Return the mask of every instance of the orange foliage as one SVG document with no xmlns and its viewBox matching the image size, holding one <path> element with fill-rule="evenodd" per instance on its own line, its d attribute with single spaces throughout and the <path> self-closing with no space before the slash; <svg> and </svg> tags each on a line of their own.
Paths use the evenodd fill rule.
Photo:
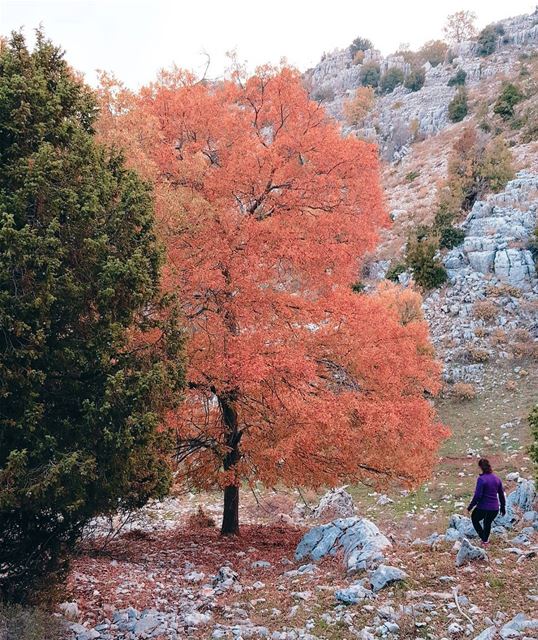
<svg viewBox="0 0 538 640">
<path fill-rule="evenodd" d="M 354 138 L 343 138 L 320 106 L 309 99 L 295 70 L 262 68 L 250 79 L 233 78 L 210 86 L 179 70 L 162 75 L 157 82 L 133 96 L 105 78 L 101 136 L 126 147 L 131 163 L 155 183 L 160 232 L 167 250 L 166 285 L 179 295 L 188 331 L 189 389 L 181 411 L 169 416 L 169 426 L 177 431 L 180 465 L 192 482 L 201 487 L 236 487 L 242 480 L 263 482 L 267 486 L 333 485 L 362 478 L 399 479 L 412 484 L 428 477 L 445 430 L 435 420 L 434 411 L 425 394 L 439 390 L 439 367 L 432 357 L 425 321 L 416 313 L 416 294 L 384 290 L 377 295 L 356 295 L 350 288 L 360 270 L 361 257 L 376 244 L 377 230 L 388 223 L 381 192 L 376 148 Z M 228 503 L 237 496 L 225 494 Z"/>
<path fill-rule="evenodd" d="M 343 108 L 346 121 L 349 125 L 359 126 L 363 124 L 364 120 L 371 110 L 375 101 L 375 95 L 372 87 L 359 87 L 356 91 L 353 97 L 345 101 Z"/>
</svg>

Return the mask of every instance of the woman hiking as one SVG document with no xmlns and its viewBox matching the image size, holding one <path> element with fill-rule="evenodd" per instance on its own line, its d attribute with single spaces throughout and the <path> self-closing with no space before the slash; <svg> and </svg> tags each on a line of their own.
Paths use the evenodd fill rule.
<svg viewBox="0 0 538 640">
<path fill-rule="evenodd" d="M 477 480 L 475 492 L 467 510 L 472 512 L 471 518 L 473 525 L 481 540 L 483 546 L 488 546 L 491 526 L 498 513 L 500 508 L 501 515 L 505 515 L 506 510 L 505 496 L 502 483 L 499 477 L 493 473 L 489 460 L 483 458 L 478 461 L 481 472 Z M 483 520 L 483 527 L 481 523 Z"/>
</svg>

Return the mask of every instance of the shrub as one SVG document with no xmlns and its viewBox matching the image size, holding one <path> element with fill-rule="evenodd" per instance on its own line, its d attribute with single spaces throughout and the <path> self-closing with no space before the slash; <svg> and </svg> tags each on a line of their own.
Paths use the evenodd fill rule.
<svg viewBox="0 0 538 640">
<path fill-rule="evenodd" d="M 460 87 L 457 91 L 454 97 L 448 106 L 448 114 L 451 121 L 455 123 L 462 121 L 468 115 L 468 103 L 467 92 L 464 87 Z"/>
<path fill-rule="evenodd" d="M 467 401 L 476 398 L 477 394 L 476 389 L 473 384 L 461 382 L 453 384 L 452 390 L 452 394 L 455 398 Z"/>
<path fill-rule="evenodd" d="M 358 281 L 351 285 L 351 287 L 353 292 L 358 293 L 364 293 L 366 289 L 366 285 L 363 283 L 359 281 Z"/>
<path fill-rule="evenodd" d="M 424 86 L 425 80 L 425 72 L 423 68 L 415 67 L 409 73 L 405 79 L 404 86 L 408 89 L 414 92 L 420 90 Z"/>
<path fill-rule="evenodd" d="M 497 297 L 510 296 L 508 297 L 520 298 L 522 294 L 521 289 L 514 285 L 503 283 L 498 285 L 490 285 L 486 287 L 486 293 L 488 296 Z"/>
<path fill-rule="evenodd" d="M 455 247 L 460 245 L 464 241 L 465 235 L 464 230 L 451 226 L 446 226 L 441 229 L 440 234 L 439 244 L 440 248 L 445 249 L 451 249 Z"/>
<path fill-rule="evenodd" d="M 485 349 L 478 347 L 472 346 L 467 347 L 466 351 L 466 355 L 468 360 L 474 363 L 484 363 L 489 361 L 490 356 L 489 352 Z"/>
<path fill-rule="evenodd" d="M 478 37 L 478 46 L 477 51 L 479 56 L 486 57 L 490 55 L 495 51 L 499 35 L 495 27 L 490 25 L 483 29 L 480 33 Z"/>
<path fill-rule="evenodd" d="M 375 97 L 373 89 L 370 87 L 359 87 L 356 91 L 353 97 L 344 103 L 344 115 L 348 124 L 354 126 L 359 126 L 363 124 L 366 117 L 371 111 L 375 101 Z"/>
<path fill-rule="evenodd" d="M 418 234 L 408 242 L 406 257 L 406 263 L 413 275 L 413 278 L 418 285 L 427 290 L 438 287 L 445 283 L 447 279 L 447 272 L 437 257 L 438 245 L 436 241 L 427 237 L 422 237 Z"/>
<path fill-rule="evenodd" d="M 358 52 L 357 50 L 353 57 L 353 64 L 355 65 L 359 65 L 363 63 L 365 56 L 365 52 L 360 50 Z"/>
<path fill-rule="evenodd" d="M 361 68 L 359 78 L 362 86 L 367 86 L 375 88 L 378 87 L 381 75 L 380 68 L 379 64 L 373 62 L 364 64 Z"/>
<path fill-rule="evenodd" d="M 532 410 L 530 414 L 528 419 L 531 432 L 533 438 L 533 442 L 530 447 L 529 454 L 535 465 L 535 476 L 538 481 L 538 404 L 536 404 Z"/>
<path fill-rule="evenodd" d="M 418 58 L 423 63 L 428 62 L 433 68 L 444 62 L 448 51 L 448 45 L 444 42 L 440 40 L 436 40 L 434 41 L 430 41 L 424 44 L 418 52 Z"/>
<path fill-rule="evenodd" d="M 353 56 L 359 51 L 363 52 L 373 48 L 373 44 L 369 39 L 365 38 L 359 36 L 359 37 L 355 38 L 349 48 Z"/>
<path fill-rule="evenodd" d="M 420 173 L 418 171 L 414 170 L 405 175 L 405 179 L 406 181 L 411 183 L 412 182 L 418 177 L 419 177 Z"/>
<path fill-rule="evenodd" d="M 474 317 L 481 320 L 488 321 L 495 319 L 499 314 L 499 308 L 494 302 L 487 300 L 477 301 L 473 306 L 473 313 Z"/>
<path fill-rule="evenodd" d="M 212 528 L 216 528 L 216 523 L 213 517 L 208 514 L 204 509 L 202 505 L 198 505 L 196 511 L 188 516 L 187 522 L 189 529 Z"/>
<path fill-rule="evenodd" d="M 397 86 L 403 84 L 404 80 L 404 74 L 401 68 L 393 67 L 388 69 L 385 74 L 381 78 L 380 85 L 380 89 L 383 94 L 388 94 L 392 92 Z"/>
<path fill-rule="evenodd" d="M 335 92 L 332 86 L 328 85 L 322 85 L 314 90 L 312 94 L 313 99 L 318 102 L 330 102 L 334 100 L 335 96 Z"/>
<path fill-rule="evenodd" d="M 502 191 L 506 186 L 507 183 L 515 177 L 515 171 L 513 165 L 513 157 L 509 148 L 503 138 L 498 137 L 489 142 L 485 148 L 476 168 L 476 178 L 479 185 L 479 189 L 481 193 L 488 191 L 495 193 Z"/>
<path fill-rule="evenodd" d="M 67 631 L 61 621 L 50 614 L 35 607 L 25 607 L 18 605 L 10 605 L 0 603 L 0 640 L 63 640 L 67 638 Z"/>
<path fill-rule="evenodd" d="M 406 271 L 406 265 L 403 263 L 396 263 L 391 265 L 387 271 L 385 276 L 387 280 L 389 280 L 393 282 L 398 283 L 399 281 L 398 277 Z"/>
<path fill-rule="evenodd" d="M 23 36 L 15 33 L 0 55 L 1 136 L 0 165 L 0 401 L 0 600 L 25 600 L 35 589 L 51 583 L 66 567 L 65 558 L 86 524 L 94 516 L 142 506 L 151 496 L 162 496 L 169 487 L 168 439 L 157 430 L 164 413 L 174 406 L 182 388 L 182 338 L 167 300 L 160 293 L 161 250 L 156 241 L 150 188 L 125 166 L 119 153 L 96 145 L 91 131 L 98 111 L 93 94 L 72 72 L 59 50 L 38 33 L 34 52 L 28 51 Z"/>
<path fill-rule="evenodd" d="M 503 120 L 508 120 L 514 116 L 514 107 L 526 97 L 519 88 L 512 83 L 506 83 L 496 101 L 494 107 L 494 112 L 499 115 L 500 115 Z"/>
<path fill-rule="evenodd" d="M 465 85 L 467 74 L 463 69 L 459 69 L 454 76 L 450 78 L 447 84 L 449 86 L 461 86 Z"/>
</svg>

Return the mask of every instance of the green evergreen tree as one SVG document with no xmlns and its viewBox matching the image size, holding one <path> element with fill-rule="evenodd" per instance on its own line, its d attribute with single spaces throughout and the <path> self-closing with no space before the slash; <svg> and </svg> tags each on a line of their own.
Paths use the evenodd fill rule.
<svg viewBox="0 0 538 640">
<path fill-rule="evenodd" d="M 502 91 L 495 103 L 494 108 L 494 112 L 499 115 L 500 115 L 503 120 L 508 120 L 514 116 L 514 109 L 517 104 L 522 101 L 525 97 L 521 90 L 517 86 L 512 83 L 506 83 L 503 87 Z"/>
<path fill-rule="evenodd" d="M 448 114 L 451 121 L 456 123 L 461 121 L 468 115 L 468 106 L 467 91 L 462 85 L 457 91 L 454 97 L 448 106 Z"/>
<path fill-rule="evenodd" d="M 151 497 L 165 494 L 169 485 L 168 440 L 157 431 L 164 411 L 178 401 L 183 384 L 182 337 L 171 301 L 161 295 L 159 277 L 162 253 L 155 239 L 151 191 L 135 174 L 125 168 L 121 155 L 95 144 L 92 127 L 98 111 L 92 92 L 75 77 L 58 49 L 38 33 L 36 47 L 30 53 L 21 34 L 14 34 L 0 52 L 0 352 L 0 599 L 25 600 L 33 590 L 61 574 L 68 551 L 92 516 L 141 506 Z"/>
</svg>

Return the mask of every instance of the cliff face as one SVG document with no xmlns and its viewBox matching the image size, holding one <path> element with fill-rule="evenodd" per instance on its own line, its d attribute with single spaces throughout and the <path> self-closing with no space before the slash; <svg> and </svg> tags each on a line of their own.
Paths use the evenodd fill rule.
<svg viewBox="0 0 538 640">
<path fill-rule="evenodd" d="M 499 23 L 495 52 L 486 58 L 478 55 L 478 45 L 475 41 L 464 42 L 451 48 L 451 61 L 433 67 L 428 63 L 424 64 L 425 78 L 424 86 L 414 93 L 400 85 L 391 94 L 378 97 L 374 110 L 360 129 L 344 125 L 344 133 L 356 132 L 360 135 L 377 141 L 384 159 L 397 162 L 408 150 L 408 146 L 415 140 L 437 134 L 450 124 L 448 116 L 448 105 L 458 88 L 446 85 L 458 69 L 466 73 L 466 84 L 471 92 L 498 77 L 516 75 L 521 65 L 520 54 L 532 52 L 538 45 L 538 8 L 533 14 L 510 18 Z M 361 85 L 360 77 L 362 67 L 373 62 L 378 63 L 382 74 L 393 67 L 399 68 L 407 74 L 411 65 L 400 55 L 383 56 L 376 50 L 366 50 L 362 64 L 354 64 L 350 49 L 340 49 L 324 55 L 319 63 L 304 75 L 313 96 L 320 96 L 328 112 L 337 119 L 343 120 L 343 104 Z"/>
</svg>

